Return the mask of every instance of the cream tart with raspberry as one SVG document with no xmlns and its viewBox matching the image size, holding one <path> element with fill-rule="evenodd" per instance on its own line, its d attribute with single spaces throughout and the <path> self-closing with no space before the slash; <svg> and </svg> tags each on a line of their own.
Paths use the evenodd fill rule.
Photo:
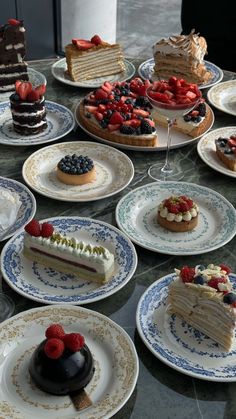
<svg viewBox="0 0 236 419">
<path fill-rule="evenodd" d="M 146 96 L 146 90 L 151 85 L 147 79 L 144 83 L 141 79 L 137 78 L 127 82 L 117 82 L 111 83 L 106 81 L 102 86 L 86 96 L 79 106 L 77 112 L 78 120 L 85 129 L 99 137 L 116 143 L 135 146 L 149 147 L 153 147 L 157 145 L 157 136 L 155 124 L 152 118 L 151 113 L 152 106 Z"/>
<path fill-rule="evenodd" d="M 236 311 L 236 294 L 233 290 L 229 275 L 231 271 L 229 267 L 223 264 L 210 264 L 206 266 L 198 265 L 194 267 L 184 266 L 180 269 L 175 269 L 175 275 L 174 279 L 169 285 L 167 301 L 167 313 L 174 314 L 183 319 L 190 325 L 215 341 L 227 351 L 230 351 L 235 339 Z"/>
<path fill-rule="evenodd" d="M 159 204 L 157 214 L 157 220 L 160 225 L 166 229 L 175 232 L 185 232 L 193 230 L 197 226 L 198 222 L 198 216 L 199 210 L 197 205 L 189 197 L 183 196 L 172 196 L 164 200 Z"/>
<path fill-rule="evenodd" d="M 59 162 L 56 169 L 56 173 L 58 180 L 65 184 L 70 185 L 82 185 L 93 182 L 96 178 L 96 172 L 93 160 L 86 156 L 73 154 L 72 156 L 68 155 L 62 158 Z"/>
<path fill-rule="evenodd" d="M 85 343 L 84 337 L 79 333 L 66 333 L 60 324 L 51 324 L 47 329 L 45 333 L 45 338 L 34 351 L 30 360 L 29 371 L 31 377 L 36 386 L 47 393 L 58 395 L 70 395 L 83 389 L 91 380 L 95 371 L 93 358 L 90 349 Z"/>
</svg>

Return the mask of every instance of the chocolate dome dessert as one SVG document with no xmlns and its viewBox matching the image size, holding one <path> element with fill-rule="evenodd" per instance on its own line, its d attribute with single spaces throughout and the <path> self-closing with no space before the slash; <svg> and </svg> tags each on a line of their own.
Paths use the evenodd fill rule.
<svg viewBox="0 0 236 419">
<path fill-rule="evenodd" d="M 46 339 L 38 345 L 31 358 L 29 369 L 30 375 L 34 383 L 42 390 L 48 393 L 56 395 L 68 395 L 83 389 L 89 383 L 93 376 L 94 372 L 94 364 L 92 355 L 87 345 L 85 344 L 84 337 L 78 333 L 65 334 L 61 325 L 53 324 L 46 331 Z"/>
</svg>

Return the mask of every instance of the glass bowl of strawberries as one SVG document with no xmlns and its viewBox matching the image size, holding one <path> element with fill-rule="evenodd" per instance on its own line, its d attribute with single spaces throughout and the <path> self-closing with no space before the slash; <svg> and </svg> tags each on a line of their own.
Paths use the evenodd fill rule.
<svg viewBox="0 0 236 419">
<path fill-rule="evenodd" d="M 195 108 L 198 104 L 202 96 L 201 92 L 196 84 L 186 82 L 184 79 L 179 79 L 173 76 L 166 80 L 155 81 L 151 86 L 147 88 L 146 94 L 153 108 L 167 119 L 168 126 L 166 156 L 164 165 L 155 164 L 150 167 L 148 172 L 150 177 L 156 180 L 161 181 L 172 180 L 179 181 L 184 175 L 180 168 L 170 164 L 169 157 L 169 153 L 171 142 L 171 129 L 176 119 L 186 114 Z"/>
</svg>

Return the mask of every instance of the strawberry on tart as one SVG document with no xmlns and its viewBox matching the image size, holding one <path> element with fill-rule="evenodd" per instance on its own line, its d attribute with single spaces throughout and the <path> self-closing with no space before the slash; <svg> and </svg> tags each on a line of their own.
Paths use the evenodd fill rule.
<svg viewBox="0 0 236 419">
<path fill-rule="evenodd" d="M 46 112 L 44 94 L 46 90 L 46 85 L 41 85 L 33 88 L 32 84 L 29 82 L 24 82 L 17 80 L 15 84 L 15 92 L 10 97 L 10 106 L 12 115 L 13 123 L 14 130 L 18 133 L 25 135 L 32 135 L 40 133 L 47 128 Z"/>
<path fill-rule="evenodd" d="M 137 78 L 127 82 L 105 82 L 102 86 L 86 96 L 84 100 L 80 103 L 77 113 L 78 119 L 82 126 L 90 132 L 102 138 L 113 142 L 127 145 L 153 147 L 157 145 L 157 135 L 154 121 L 152 120 L 151 111 L 152 106 L 146 96 L 146 90 L 151 84 L 147 79 L 144 83 L 141 79 Z"/>
<path fill-rule="evenodd" d="M 114 270 L 114 255 L 108 249 L 103 246 L 90 244 L 78 240 L 74 237 L 63 235 L 55 230 L 52 224 L 47 222 L 41 223 L 34 219 L 25 226 L 24 244 L 23 251 L 24 256 L 28 259 L 60 272 L 77 275 L 85 279 L 97 282 L 101 284 L 108 282 L 112 277 Z"/>
<path fill-rule="evenodd" d="M 233 290 L 229 275 L 232 269 L 223 264 L 215 265 L 210 263 L 208 266 L 198 265 L 194 267 L 183 266 L 181 270 L 175 268 L 176 277 L 169 287 L 167 301 L 167 312 L 179 316 L 196 329 L 202 332 L 223 347 L 226 351 L 230 351 L 234 342 L 236 319 L 236 294 Z"/>
<path fill-rule="evenodd" d="M 166 229 L 175 232 L 185 232 L 193 230 L 197 226 L 198 222 L 198 216 L 199 210 L 197 204 L 193 200 L 188 197 L 184 196 L 171 196 L 160 203 L 158 207 L 157 216 L 157 220 L 160 225 Z"/>
<path fill-rule="evenodd" d="M 93 182 L 96 178 L 96 172 L 93 160 L 86 156 L 73 154 L 73 156 L 67 155 L 60 160 L 57 166 L 56 171 L 57 178 L 63 183 L 70 185 L 82 185 Z"/>
<path fill-rule="evenodd" d="M 34 351 L 30 360 L 29 371 L 31 377 L 33 381 L 39 388 L 47 393 L 60 396 L 65 395 L 72 395 L 77 392 L 83 390 L 93 377 L 95 369 L 93 357 L 89 348 L 85 343 L 84 337 L 79 333 L 65 333 L 64 328 L 59 324 L 50 324 L 45 333 L 45 338 Z"/>
<path fill-rule="evenodd" d="M 215 140 L 216 152 L 216 153 L 219 158 L 226 166 L 228 168 L 233 171 L 236 171 L 236 135 L 232 135 L 228 138 L 224 138 L 220 137 L 219 138 Z"/>
<path fill-rule="evenodd" d="M 120 44 L 110 44 L 102 40 L 99 35 L 94 35 L 90 40 L 76 39 L 72 39 L 72 43 L 68 44 L 65 48 L 66 61 L 68 70 L 67 71 L 71 79 L 76 82 L 117 74 L 125 70 L 124 57 Z"/>
</svg>

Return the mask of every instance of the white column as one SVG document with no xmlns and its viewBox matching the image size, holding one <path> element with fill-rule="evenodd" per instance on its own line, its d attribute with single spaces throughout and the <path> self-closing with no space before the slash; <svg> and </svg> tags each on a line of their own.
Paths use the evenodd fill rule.
<svg viewBox="0 0 236 419">
<path fill-rule="evenodd" d="M 70 43 L 72 38 L 86 39 L 90 40 L 93 35 L 97 34 L 105 41 L 111 43 L 115 43 L 116 39 L 116 30 L 117 8 L 117 0 L 61 0 L 62 35 L 62 47 Z"/>
</svg>

